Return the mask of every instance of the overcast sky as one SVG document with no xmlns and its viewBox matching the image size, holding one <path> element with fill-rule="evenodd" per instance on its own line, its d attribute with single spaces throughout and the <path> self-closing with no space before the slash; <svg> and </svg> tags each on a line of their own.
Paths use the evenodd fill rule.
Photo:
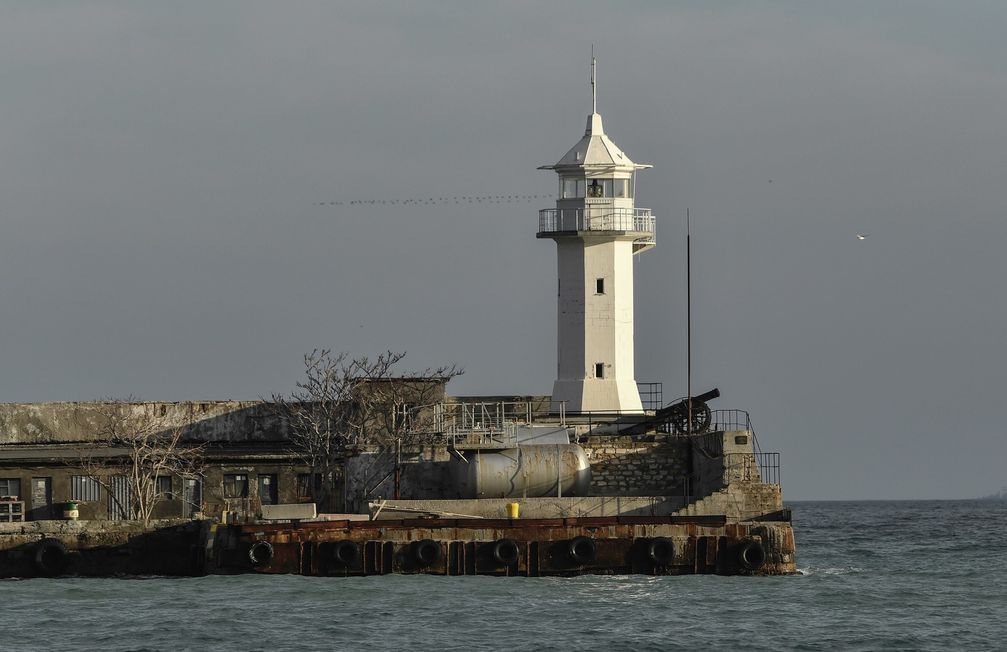
<svg viewBox="0 0 1007 652">
<path fill-rule="evenodd" d="M 1005 432 L 1007 281 L 1007 4 L 1000 2 L 668 2 L 125 2 L 0 2 L 0 401 L 82 400 L 130 394 L 149 399 L 250 399 L 293 388 L 304 352 L 320 346 L 360 354 L 406 349 L 410 369 L 454 361 L 468 372 L 449 387 L 454 394 L 549 393 L 555 372 L 555 244 L 535 239 L 538 212 L 553 200 L 411 206 L 318 206 L 318 202 L 555 193 L 555 175 L 535 168 L 556 161 L 581 137 L 590 107 L 589 60 L 592 43 L 599 58 L 599 106 L 608 133 L 634 160 L 655 165 L 639 177 L 637 203 L 658 215 L 658 245 L 635 265 L 637 380 L 663 382 L 666 399 L 685 394 L 685 211 L 691 208 L 694 252 L 694 386 L 722 389 L 715 406 L 749 409 L 763 449 L 783 452 L 783 486 L 789 499 L 971 497 L 1007 485 Z"/>
</svg>

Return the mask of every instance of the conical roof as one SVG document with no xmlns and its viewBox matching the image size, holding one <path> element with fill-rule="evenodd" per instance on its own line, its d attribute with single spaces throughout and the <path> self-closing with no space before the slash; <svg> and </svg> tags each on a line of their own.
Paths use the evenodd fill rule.
<svg viewBox="0 0 1007 652">
<path fill-rule="evenodd" d="M 651 168 L 651 165 L 634 163 L 604 132 L 601 115 L 597 113 L 591 113 L 588 118 L 585 133 L 578 143 L 572 148 L 554 165 L 542 166 L 538 169 L 568 169 L 581 167 L 620 168 L 627 170 Z"/>
</svg>

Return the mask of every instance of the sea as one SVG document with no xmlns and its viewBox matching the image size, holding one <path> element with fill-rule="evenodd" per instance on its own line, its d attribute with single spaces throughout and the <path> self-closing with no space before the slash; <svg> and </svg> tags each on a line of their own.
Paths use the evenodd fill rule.
<svg viewBox="0 0 1007 652">
<path fill-rule="evenodd" d="M 73 577 L 0 581 L 0 650 L 653 650 L 1007 650 L 1007 500 L 981 501 L 792 502 L 800 574 L 784 577 L 650 576 L 590 576 L 571 578 L 527 578 L 392 576 L 360 578 L 322 578 L 254 575 L 189 578 L 146 577 L 95 579 Z"/>
</svg>

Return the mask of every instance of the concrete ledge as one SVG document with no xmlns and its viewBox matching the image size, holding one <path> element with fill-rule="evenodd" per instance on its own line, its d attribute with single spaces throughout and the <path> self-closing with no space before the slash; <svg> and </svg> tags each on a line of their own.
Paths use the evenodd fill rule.
<svg viewBox="0 0 1007 652">
<path fill-rule="evenodd" d="M 291 504 L 261 505 L 262 520 L 298 520 L 313 519 L 317 516 L 316 503 L 295 503 Z"/>
<path fill-rule="evenodd" d="M 684 506 L 684 497 L 581 497 L 559 498 L 553 497 L 510 499 L 445 500 L 399 500 L 371 503 L 371 514 L 376 514 L 376 520 L 416 519 L 418 515 L 429 514 L 452 518 L 507 518 L 506 504 L 513 502 L 520 504 L 520 518 L 562 518 L 616 516 L 664 516 L 673 514 Z"/>
</svg>

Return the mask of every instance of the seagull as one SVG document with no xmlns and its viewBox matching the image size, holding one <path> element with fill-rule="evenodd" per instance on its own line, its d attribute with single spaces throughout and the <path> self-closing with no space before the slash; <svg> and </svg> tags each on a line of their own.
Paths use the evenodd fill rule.
<svg viewBox="0 0 1007 652">
<path fill-rule="evenodd" d="M 866 239 L 867 238 L 869 234 L 863 233 L 857 233 L 856 236 L 857 239 L 862 241 Z"/>
</svg>

